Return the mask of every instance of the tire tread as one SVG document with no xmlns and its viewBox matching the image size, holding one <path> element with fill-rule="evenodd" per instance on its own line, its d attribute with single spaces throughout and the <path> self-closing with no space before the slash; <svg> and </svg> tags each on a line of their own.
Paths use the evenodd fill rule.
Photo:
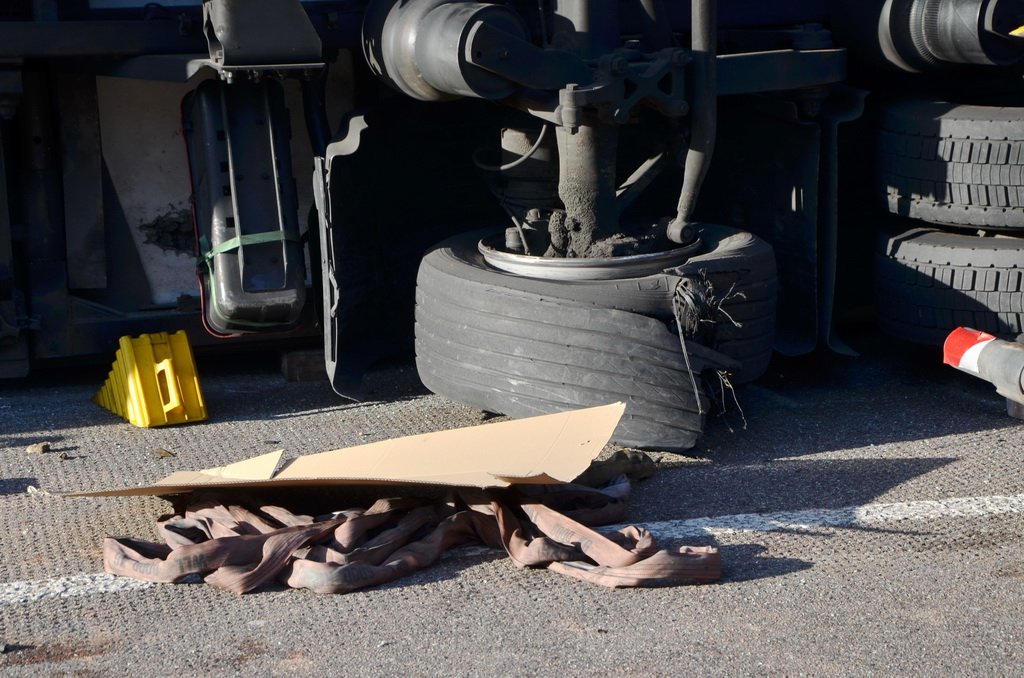
<svg viewBox="0 0 1024 678">
<path fill-rule="evenodd" d="M 1008 238 L 981 238 L 925 229 L 916 229 L 887 240 L 878 256 L 876 278 L 878 292 L 876 306 L 880 324 L 887 333 L 919 343 L 940 345 L 953 328 L 965 326 L 999 335 L 1014 335 L 1024 331 L 1024 239 Z"/>
<path fill-rule="evenodd" d="M 879 180 L 890 212 L 939 224 L 1006 229 L 1024 228 L 1024 109 L 945 105 L 937 102 L 906 101 L 888 105 L 883 112 L 882 129 L 879 138 Z"/>
</svg>

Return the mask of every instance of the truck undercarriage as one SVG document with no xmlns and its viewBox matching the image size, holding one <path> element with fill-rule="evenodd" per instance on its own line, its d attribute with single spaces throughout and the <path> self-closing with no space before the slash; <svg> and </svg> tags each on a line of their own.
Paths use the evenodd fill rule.
<svg viewBox="0 0 1024 678">
<path fill-rule="evenodd" d="M 699 436 L 705 415 L 737 385 L 760 377 L 774 352 L 800 356 L 822 347 L 851 354 L 835 328 L 843 312 L 873 307 L 881 329 L 901 339 L 936 345 L 959 324 L 1011 338 L 1024 331 L 1024 113 L 1019 62 L 1024 53 L 1024 2 L 1009 0 L 800 0 L 767 4 L 745 0 L 507 0 L 240 1 L 24 0 L 0 11 L 0 377 L 18 377 L 44 361 L 111 353 L 119 335 L 185 328 L 194 344 L 213 346 L 323 335 L 327 371 L 337 392 L 358 398 L 362 370 L 376 358 L 415 346 L 421 380 L 433 391 L 492 412 L 521 416 L 624 399 L 628 408 L 616 441 L 635 446 L 685 450 Z"/>
</svg>

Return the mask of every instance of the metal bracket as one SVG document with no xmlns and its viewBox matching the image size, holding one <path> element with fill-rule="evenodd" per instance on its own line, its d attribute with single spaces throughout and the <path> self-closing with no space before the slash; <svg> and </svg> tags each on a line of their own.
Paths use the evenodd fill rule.
<svg viewBox="0 0 1024 678">
<path fill-rule="evenodd" d="M 363 132 L 369 127 L 363 113 L 352 113 L 344 120 L 344 130 L 338 139 L 328 145 L 324 157 L 315 158 L 314 180 L 314 197 L 319 219 L 320 265 L 322 288 L 324 347 L 325 364 L 328 377 L 335 392 L 349 399 L 358 400 L 362 398 L 362 374 L 364 366 L 353 360 L 346 344 L 351 341 L 345 334 L 348 328 L 343 325 L 339 310 L 342 290 L 335 267 L 339 254 L 336 250 L 336 232 L 341 233 L 340 225 L 333 224 L 331 189 L 331 172 L 333 161 L 337 158 L 353 155 L 359 148 Z"/>
<path fill-rule="evenodd" d="M 203 30 L 207 41 L 210 58 L 191 61 L 189 65 L 189 77 L 201 68 L 208 67 L 217 71 L 225 81 L 231 82 L 237 73 L 244 72 L 257 77 L 262 73 L 320 69 L 324 67 L 321 40 L 299 0 L 203 0 Z"/>
<path fill-rule="evenodd" d="M 2 313 L 0 316 L 0 345 L 8 345 L 16 343 L 20 339 L 22 331 L 35 331 L 39 330 L 41 326 L 39 318 L 19 316 L 15 317 L 12 322 L 7 320 Z"/>
<path fill-rule="evenodd" d="M 571 83 L 558 91 L 557 104 L 531 99 L 522 99 L 522 107 L 536 117 L 573 129 L 582 124 L 582 108 L 599 106 L 605 122 L 626 123 L 638 105 L 649 105 L 669 117 L 680 117 L 689 114 L 690 103 L 686 96 L 686 69 L 691 60 L 690 51 L 683 49 L 667 49 L 650 55 L 631 50 L 619 50 L 599 60 L 597 74 L 590 84 Z M 846 49 L 817 49 L 805 50 L 784 49 L 771 51 L 719 55 L 716 60 L 718 96 L 802 89 L 840 82 L 846 78 L 847 54 Z"/>
<path fill-rule="evenodd" d="M 573 129 L 582 124 L 582 108 L 598 107 L 605 122 L 623 124 L 629 121 L 638 105 L 648 105 L 669 117 L 682 117 L 689 112 L 685 89 L 685 69 L 690 60 L 689 51 L 681 49 L 667 49 L 651 54 L 646 54 L 632 50 L 618 50 L 600 59 L 597 65 L 597 74 L 593 82 L 587 85 L 569 84 L 559 91 L 555 117 L 558 124 Z"/>
<path fill-rule="evenodd" d="M 847 63 L 847 53 L 845 49 L 829 49 L 797 50 L 792 49 L 719 55 L 717 59 L 717 86 L 719 96 L 774 91 L 792 90 L 841 82 L 846 79 Z"/>
<path fill-rule="evenodd" d="M 188 61 L 186 75 L 189 80 L 204 68 L 210 68 L 216 71 L 224 81 L 230 84 L 234 81 L 237 75 L 245 75 L 256 81 L 265 75 L 272 75 L 281 77 L 289 73 L 301 72 L 299 74 L 305 76 L 310 75 L 310 71 L 321 70 L 325 67 L 325 63 L 279 64 L 265 64 L 250 66 L 225 66 L 209 59 L 196 59 Z"/>
<path fill-rule="evenodd" d="M 521 38 L 480 20 L 470 30 L 465 54 L 467 61 L 473 65 L 497 74 L 526 87 L 539 90 L 556 90 L 564 87 L 566 83 L 589 84 L 593 78 L 593 73 L 584 61 L 567 51 L 552 49 L 542 49 Z"/>
</svg>

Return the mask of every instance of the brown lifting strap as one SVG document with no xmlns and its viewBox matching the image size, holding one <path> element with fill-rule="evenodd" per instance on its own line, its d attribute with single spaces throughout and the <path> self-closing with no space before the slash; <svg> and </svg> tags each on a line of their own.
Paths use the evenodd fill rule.
<svg viewBox="0 0 1024 678">
<path fill-rule="evenodd" d="M 517 567 L 545 567 L 556 572 L 607 587 L 629 587 L 713 582 L 721 578 L 721 563 L 717 547 L 658 548 L 649 531 L 631 526 L 604 536 L 583 524 L 619 522 L 625 515 L 629 481 L 623 478 L 615 488 L 594 489 L 574 484 L 488 491 L 456 490 L 441 499 L 381 499 L 366 509 L 353 509 L 317 517 L 296 514 L 281 507 L 243 502 L 238 495 L 189 495 L 180 514 L 162 519 L 157 526 L 166 544 L 107 538 L 102 549 L 106 572 L 154 582 L 177 582 L 191 575 L 203 575 L 206 582 L 239 594 L 276 580 L 294 587 L 325 593 L 343 593 L 396 580 L 436 562 L 444 551 L 459 545 L 477 543 L 505 550 Z"/>
</svg>

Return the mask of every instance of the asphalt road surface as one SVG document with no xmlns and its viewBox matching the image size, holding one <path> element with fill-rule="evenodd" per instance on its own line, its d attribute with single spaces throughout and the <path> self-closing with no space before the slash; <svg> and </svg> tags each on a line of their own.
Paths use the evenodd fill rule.
<svg viewBox="0 0 1024 678">
<path fill-rule="evenodd" d="M 154 521 L 169 505 L 157 498 L 64 498 L 58 493 L 140 485 L 175 471 L 215 466 L 282 447 L 292 456 L 409 434 L 482 423 L 485 415 L 424 391 L 411 363 L 394 363 L 369 375 L 367 401 L 351 404 L 334 396 L 325 382 L 284 382 L 271 355 L 234 362 L 201 358 L 199 368 L 211 418 L 205 423 L 151 430 L 135 428 L 90 402 L 106 370 L 54 371 L 0 386 L 0 672 L 7 677 L 45 675 L 560 675 L 1009 675 L 1024 671 L 1024 422 L 1006 417 L 1005 403 L 989 384 L 939 365 L 938 352 L 862 339 L 860 359 L 829 357 L 775 361 L 766 377 L 738 392 L 747 426 L 736 412 L 711 419 L 693 458 L 657 453 L 658 472 L 633 490 L 631 521 L 650 527 L 664 544 L 719 544 L 726 572 L 720 584 L 629 590 L 602 589 L 543 570 L 518 570 L 499 552 L 470 547 L 452 552 L 438 564 L 396 583 L 345 595 L 324 595 L 278 588 L 237 596 L 201 583 L 155 585 L 102 575 L 100 545 L 105 534 L 155 539 Z M 25 447 L 45 440 L 52 445 L 47 454 L 28 454 Z"/>
</svg>

